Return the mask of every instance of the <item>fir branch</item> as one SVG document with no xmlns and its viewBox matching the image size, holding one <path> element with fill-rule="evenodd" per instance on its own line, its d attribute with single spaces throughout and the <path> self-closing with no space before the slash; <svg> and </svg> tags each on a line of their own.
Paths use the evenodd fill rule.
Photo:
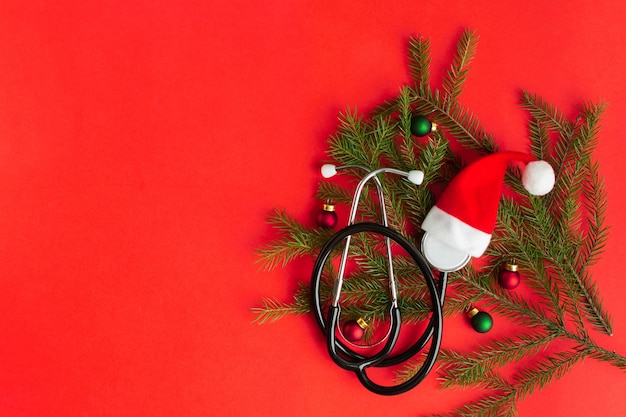
<svg viewBox="0 0 626 417">
<path fill-rule="evenodd" d="M 585 176 L 585 167 L 586 161 L 582 159 L 568 159 L 560 164 L 556 174 L 556 179 L 554 188 L 546 199 L 546 204 L 550 209 L 554 218 L 562 224 L 562 231 L 564 235 L 567 231 L 567 224 L 564 223 L 568 218 L 569 213 L 563 212 L 563 207 L 579 203 L 579 198 Z"/>
<path fill-rule="evenodd" d="M 446 160 L 446 156 L 448 155 L 449 147 L 448 143 L 441 134 L 434 134 L 428 141 L 423 148 L 419 156 L 419 161 L 417 165 L 424 173 L 424 182 L 432 183 L 436 178 Z"/>
<path fill-rule="evenodd" d="M 384 239 L 375 235 L 371 236 L 359 235 L 353 235 L 354 244 L 350 244 L 350 255 L 354 260 L 359 270 L 373 278 L 388 279 L 389 265 L 386 249 L 382 250 Z M 420 274 L 412 260 L 396 252 L 392 258 L 392 264 L 396 280 L 401 281 L 406 281 L 415 285 L 415 277 Z M 392 244 L 392 251 L 394 250 Z"/>
<path fill-rule="evenodd" d="M 526 242 L 520 223 L 523 222 L 520 208 L 511 199 L 505 198 L 501 202 L 496 231 L 493 236 L 491 244 L 487 254 L 495 259 L 506 260 L 515 259 L 520 266 L 521 272 L 525 277 L 527 285 L 542 299 L 541 305 L 554 315 L 559 326 L 564 326 L 564 312 L 561 306 L 560 289 L 545 265 L 544 254 L 542 250 L 538 250 L 533 242 Z"/>
<path fill-rule="evenodd" d="M 586 104 L 581 111 L 581 122 L 575 130 L 563 132 L 556 149 L 560 163 L 558 166 L 557 179 L 550 202 L 560 225 L 561 246 L 566 252 L 554 257 L 562 270 L 562 274 L 571 300 L 570 309 L 576 318 L 581 316 L 577 304 L 582 303 L 585 317 L 594 327 L 608 334 L 612 334 L 610 318 L 603 309 L 595 287 L 590 280 L 586 278 L 585 271 L 576 267 L 584 265 L 579 256 L 594 253 L 596 243 L 603 244 L 606 238 L 606 229 L 602 228 L 604 191 L 600 184 L 592 184 L 599 186 L 595 191 L 583 186 L 590 176 L 592 168 L 589 155 L 597 143 L 596 137 L 599 127 L 599 119 L 604 109 L 603 105 Z M 581 194 L 599 204 L 598 208 L 600 217 L 590 219 L 589 228 L 591 239 L 586 240 L 586 245 L 578 244 L 580 233 L 580 202 Z M 591 217 L 595 213 L 591 207 Z M 594 240 L 594 234 L 600 239 Z M 580 322 L 581 332 L 583 327 Z"/>
<path fill-rule="evenodd" d="M 261 306 L 251 308 L 251 310 L 256 316 L 252 321 L 261 324 L 268 322 L 273 322 L 289 315 L 300 315 L 310 312 L 310 295 L 307 287 L 300 283 L 300 287 L 294 295 L 294 301 L 290 303 L 285 303 L 273 298 L 264 298 L 261 302 Z"/>
<path fill-rule="evenodd" d="M 429 318 L 432 314 L 432 306 L 429 301 L 425 301 L 425 299 L 416 299 L 408 297 L 401 297 L 398 301 L 399 308 L 404 312 L 402 320 L 403 324 L 418 324 Z"/>
<path fill-rule="evenodd" d="M 546 127 L 551 130 L 565 133 L 565 138 L 573 130 L 573 126 L 557 108 L 544 100 L 541 97 L 524 90 L 522 93 L 522 106 L 527 109 L 533 118 L 540 122 Z"/>
<path fill-rule="evenodd" d="M 449 157 L 450 151 L 448 142 L 440 131 L 434 132 L 422 148 L 418 160 L 417 165 L 424 173 L 424 182 L 431 185 L 441 181 L 440 175 L 445 165 L 450 162 Z M 430 208 L 433 204 L 428 204 L 430 201 L 422 201 L 422 207 L 423 215 L 418 217 L 420 223 L 426 213 L 425 210 Z M 428 194 L 419 196 L 423 199 L 426 197 L 430 199 L 432 194 L 428 192 Z M 418 191 L 430 191 L 427 187 L 419 187 Z"/>
<path fill-rule="evenodd" d="M 578 270 L 582 270 L 594 264 L 603 250 L 607 241 L 609 228 L 605 224 L 607 203 L 607 199 L 604 182 L 599 175 L 599 168 L 597 163 L 590 165 L 586 173 L 585 183 L 583 189 L 584 208 L 587 213 L 587 233 L 581 246 L 579 251 L 577 251 L 575 265 Z"/>
<path fill-rule="evenodd" d="M 428 88 L 421 88 L 414 98 L 415 109 L 418 113 L 425 114 L 431 114 L 434 119 L 463 145 L 470 149 L 476 150 L 483 154 L 488 154 L 496 151 L 497 147 L 491 135 L 486 133 L 482 128 L 477 118 L 468 110 L 455 101 L 447 104 L 441 99 L 438 90 L 433 92 Z"/>
<path fill-rule="evenodd" d="M 340 116 L 340 126 L 337 133 L 331 137 L 329 155 L 342 165 L 360 165 L 372 170 L 380 167 L 384 155 L 393 161 L 400 162 L 401 156 L 395 145 L 395 139 L 397 132 L 397 122 L 389 118 L 381 117 L 366 119 L 358 114 L 355 110 L 348 110 Z"/>
<path fill-rule="evenodd" d="M 411 379 L 419 370 L 425 361 L 427 354 L 426 352 L 421 352 L 406 363 L 403 367 L 398 370 L 394 372 L 394 379 L 396 383 L 402 383 L 407 381 Z"/>
<path fill-rule="evenodd" d="M 382 181 L 385 194 L 385 204 L 389 227 L 402 231 L 407 229 L 407 218 L 402 196 L 405 196 L 410 188 L 414 189 L 418 187 L 409 183 L 406 179 L 401 177 L 387 176 L 384 181 Z"/>
<path fill-rule="evenodd" d="M 497 393 L 485 396 L 477 400 L 468 403 L 456 409 L 450 413 L 441 415 L 439 414 L 429 417 L 513 417 L 517 415 L 515 404 L 515 397 L 509 390 L 505 393 Z"/>
<path fill-rule="evenodd" d="M 516 402 L 531 394 L 536 389 L 542 389 L 551 382 L 562 377 L 566 374 L 580 361 L 591 352 L 589 349 L 580 348 L 572 351 L 568 351 L 552 354 L 530 366 L 526 367 L 518 372 L 514 379 L 515 390 L 514 391 Z"/>
<path fill-rule="evenodd" d="M 341 313 L 343 317 L 355 318 L 362 317 L 367 319 L 368 323 L 379 322 L 383 322 L 388 317 L 390 309 L 390 303 L 377 303 L 375 304 L 361 304 L 357 305 L 353 304 L 342 305 Z"/>
<path fill-rule="evenodd" d="M 409 361 L 402 367 L 394 373 L 395 378 L 394 379 L 396 383 L 402 383 L 407 381 L 413 377 L 419 371 L 423 364 L 427 355 L 427 352 L 421 352 L 416 357 Z M 509 390 L 512 388 L 511 384 L 495 372 L 488 370 L 482 377 L 482 379 L 476 381 L 476 383 L 472 388 L 477 388 L 491 390 Z"/>
<path fill-rule="evenodd" d="M 487 374 L 512 362 L 517 362 L 523 358 L 535 355 L 540 351 L 544 349 L 556 338 L 555 334 L 536 332 L 516 336 L 512 338 L 503 338 L 478 347 L 468 353 L 462 353 L 447 349 L 442 350 L 439 355 L 442 386 L 445 388 L 455 386 L 467 387 L 478 384 L 480 385 Z"/>
<path fill-rule="evenodd" d="M 283 236 L 265 245 L 258 250 L 260 256 L 259 260 L 263 265 L 264 269 L 268 271 L 278 267 L 283 267 L 293 260 L 300 257 L 308 255 L 314 255 L 331 236 L 331 231 L 324 229 L 307 229 L 286 212 L 277 209 L 268 219 L 268 223 L 280 232 Z"/>
<path fill-rule="evenodd" d="M 371 114 L 372 118 L 386 117 L 390 117 L 397 111 L 398 105 L 398 98 L 394 97 L 386 100 L 381 104 L 377 105 L 373 110 Z"/>
<path fill-rule="evenodd" d="M 597 287 L 594 282 L 590 279 L 588 272 L 579 273 L 572 264 L 573 260 L 568 259 L 561 263 L 553 263 L 552 266 L 557 272 L 566 286 L 567 294 L 569 298 L 568 305 L 568 311 L 576 318 L 579 323 L 579 330 L 584 333 L 584 325 L 582 322 L 581 314 L 583 314 L 589 323 L 599 330 L 609 335 L 612 335 L 612 330 L 611 319 L 609 315 L 604 309 L 598 294 Z"/>
<path fill-rule="evenodd" d="M 337 133 L 331 136 L 329 143 L 329 155 L 336 161 L 343 165 L 358 165 L 365 166 L 371 169 L 377 168 L 370 165 L 372 159 L 369 146 L 366 141 L 367 129 L 363 117 L 358 114 L 356 110 L 348 109 L 339 116 L 340 124 Z"/>
<path fill-rule="evenodd" d="M 336 205 L 351 205 L 353 197 L 353 194 L 346 188 L 341 186 L 336 183 L 328 181 L 320 181 L 316 195 L 316 198 L 322 201 L 329 201 Z M 368 205 L 371 211 L 372 205 Z"/>
<path fill-rule="evenodd" d="M 613 335 L 612 324 L 612 320 L 610 314 L 604 309 L 602 300 L 600 298 L 596 283 L 592 280 L 589 272 L 586 271 L 578 277 L 577 282 L 580 287 L 582 294 L 582 303 L 584 315 L 587 321 L 597 329 L 609 335 Z"/>
<path fill-rule="evenodd" d="M 411 77 L 418 86 L 429 85 L 431 59 L 430 46 L 430 40 L 420 35 L 418 37 L 410 37 L 408 47 L 409 57 L 408 61 L 409 73 Z"/>
<path fill-rule="evenodd" d="M 456 101 L 461 93 L 472 61 L 475 54 L 478 41 L 478 37 L 474 31 L 468 29 L 463 32 L 458 42 L 456 53 L 451 66 L 443 80 L 442 86 L 445 99 L 448 107 L 452 102 Z"/>
<path fill-rule="evenodd" d="M 562 329 L 558 322 L 554 321 L 541 310 L 532 305 L 525 299 L 517 295 L 506 291 L 500 288 L 493 288 L 487 277 L 482 276 L 469 265 L 465 269 L 459 280 L 455 282 L 455 290 L 459 292 L 479 293 L 482 297 L 484 305 L 493 308 L 503 316 L 516 323 L 529 328 L 544 328 L 550 331 L 557 329 Z"/>
<path fill-rule="evenodd" d="M 572 243 L 572 237 L 566 227 L 559 232 L 550 231 L 555 229 L 551 224 L 551 220 L 543 205 L 539 203 L 539 199 L 531 197 L 532 209 L 516 205 L 510 200 L 504 200 L 501 205 L 501 213 L 510 213 L 500 218 L 509 221 L 499 224 L 511 237 L 511 241 L 523 242 L 528 241 L 528 245 L 523 247 L 519 256 L 536 265 L 539 260 L 531 255 L 547 257 L 543 262 L 549 259 L 553 268 L 558 271 L 567 296 L 566 301 L 567 310 L 578 324 L 579 331 L 584 332 L 584 326 L 581 313 L 580 304 L 582 304 L 585 316 L 591 324 L 607 333 L 611 332 L 610 318 L 603 310 L 595 288 L 592 284 L 577 272 L 571 264 L 576 248 Z M 556 313 L 560 315 L 558 304 L 559 300 L 549 296 L 546 291 L 542 295 L 551 301 Z M 559 237 L 555 245 L 554 239 Z M 563 254 L 564 248 L 569 250 Z M 527 232 L 523 233 L 526 227 Z"/>
<path fill-rule="evenodd" d="M 448 161 L 449 150 L 448 143 L 440 132 L 437 131 L 432 134 L 424 145 L 419 147 L 419 155 L 416 156 L 417 149 L 412 138 L 405 139 L 401 147 L 401 152 L 405 160 L 409 161 L 410 166 L 414 168 L 418 168 L 424 172 L 424 184 L 433 184 L 439 181 L 439 174 L 443 167 Z M 427 212 L 434 204 L 434 198 L 431 188 L 423 185 L 418 187 L 405 187 L 405 192 L 398 194 L 406 208 L 411 223 L 420 225 Z"/>
<path fill-rule="evenodd" d="M 483 295 L 478 292 L 456 292 L 447 295 L 446 301 L 443 306 L 444 317 L 452 317 L 460 314 L 464 314 L 467 312 L 468 306 L 474 305 L 483 299 Z"/>
<path fill-rule="evenodd" d="M 395 145 L 395 137 L 397 130 L 397 123 L 388 118 L 377 118 L 372 119 L 370 132 L 372 133 L 366 136 L 367 142 L 367 146 L 369 147 L 370 159 L 368 166 L 374 167 L 379 165 L 382 156 L 387 156 L 389 159 L 397 161 L 400 159 L 400 155 Z"/>
<path fill-rule="evenodd" d="M 521 207 L 523 215 L 521 219 L 522 224 L 518 224 L 518 230 L 524 231 L 529 244 L 539 249 L 541 255 L 536 252 L 525 250 L 525 254 L 534 254 L 533 262 L 537 270 L 541 269 L 541 264 L 546 263 L 550 264 L 552 268 L 559 268 L 571 258 L 571 253 L 575 251 L 576 238 L 571 231 L 576 227 L 577 219 L 577 205 L 570 199 L 566 200 L 563 212 L 562 221 L 554 222 L 542 199 L 531 196 L 529 208 Z M 564 325 L 563 316 L 563 311 L 560 307 L 560 300 L 564 300 L 565 308 L 574 320 L 579 332 L 584 332 L 585 328 L 582 315 L 577 305 L 578 296 L 576 290 L 576 283 L 562 274 L 558 274 L 557 285 L 549 290 L 558 289 L 558 283 L 561 284 L 566 297 L 551 297 L 546 293 L 541 293 L 551 300 L 560 324 Z M 558 290 L 552 294 L 559 294 Z"/>
<path fill-rule="evenodd" d="M 413 115 L 413 111 L 411 107 L 412 103 L 412 99 L 411 98 L 414 93 L 409 87 L 403 87 L 398 97 L 398 101 L 399 125 L 401 134 L 400 153 L 407 166 L 405 167 L 419 167 L 416 154 L 417 155 L 421 148 L 419 142 L 415 141 L 410 128 Z"/>
<path fill-rule="evenodd" d="M 538 388 L 542 389 L 552 381 L 560 378 L 570 371 L 572 367 L 591 352 L 586 349 L 581 349 L 573 352 L 564 352 L 551 355 L 531 366 L 520 371 L 514 378 L 513 384 L 493 394 L 488 395 L 457 408 L 453 412 L 445 415 L 451 417 L 476 417 L 480 416 L 487 417 L 500 416 L 512 417 L 517 416 L 516 403 L 524 398 Z"/>
<path fill-rule="evenodd" d="M 586 345 L 590 348 L 589 355 L 592 358 L 602 362 L 606 362 L 626 372 L 626 358 L 617 354 L 615 351 L 609 351 L 596 345 L 592 343 L 586 343 Z"/>
<path fill-rule="evenodd" d="M 250 310 L 257 315 L 253 321 L 262 324 L 268 322 L 272 322 L 289 315 L 294 315 L 303 313 L 305 312 L 299 312 L 296 306 L 291 303 L 284 303 L 278 300 L 270 298 L 264 298 L 261 303 L 261 307 L 255 307 Z"/>
<path fill-rule="evenodd" d="M 342 296 L 345 302 L 344 305 L 349 305 L 358 306 L 370 304 L 370 305 L 381 304 L 386 305 L 390 300 L 387 290 L 388 286 L 380 279 L 375 278 L 371 275 L 364 271 L 358 271 L 345 278 L 342 287 Z"/>
<path fill-rule="evenodd" d="M 576 126 L 570 125 L 566 128 L 559 130 L 560 138 L 556 143 L 555 150 L 554 166 L 558 168 L 554 189 L 547 198 L 556 213 L 568 198 L 577 198 L 585 178 L 585 174 L 590 164 L 590 155 L 597 143 L 597 134 L 599 130 L 599 119 L 605 108 L 602 104 L 598 105 L 588 102 L 582 109 L 578 120 L 580 121 Z"/>
<path fill-rule="evenodd" d="M 606 109 L 606 105 L 603 103 L 598 103 L 588 102 L 583 104 L 580 110 L 578 135 L 580 139 L 578 140 L 572 141 L 570 147 L 575 157 L 580 158 L 588 159 L 590 155 L 596 148 L 598 141 L 598 134 L 600 130 L 599 122 L 602 115 Z"/>
<path fill-rule="evenodd" d="M 544 122 L 531 118 L 529 121 L 529 134 L 531 154 L 540 160 L 545 160 L 550 154 L 550 142 L 549 131 L 545 126 Z"/>
<path fill-rule="evenodd" d="M 327 181 L 323 181 L 319 183 L 318 190 L 316 194 L 316 198 L 322 201 L 329 201 L 336 205 L 345 205 L 351 207 L 354 195 L 349 190 L 335 183 Z M 364 189 L 358 204 L 357 221 L 380 221 L 381 217 L 380 208 L 378 201 L 368 198 L 369 194 L 369 187 L 366 186 Z"/>
</svg>

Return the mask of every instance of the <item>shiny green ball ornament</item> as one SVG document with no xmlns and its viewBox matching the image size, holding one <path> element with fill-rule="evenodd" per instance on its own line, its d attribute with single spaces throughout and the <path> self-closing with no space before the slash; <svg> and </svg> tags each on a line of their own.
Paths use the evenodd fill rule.
<svg viewBox="0 0 626 417">
<path fill-rule="evenodd" d="M 468 314 L 470 318 L 471 324 L 475 331 L 481 333 L 485 333 L 491 330 L 493 326 L 493 321 L 492 317 L 488 313 L 480 311 L 474 307 Z"/>
<path fill-rule="evenodd" d="M 422 115 L 416 115 L 411 118 L 410 129 L 412 134 L 419 137 L 423 137 L 436 130 L 436 124 L 432 123 L 429 119 Z"/>
</svg>

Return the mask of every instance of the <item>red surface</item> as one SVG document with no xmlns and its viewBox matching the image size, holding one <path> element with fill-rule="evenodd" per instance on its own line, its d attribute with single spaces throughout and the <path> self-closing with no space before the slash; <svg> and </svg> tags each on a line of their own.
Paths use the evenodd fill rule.
<svg viewBox="0 0 626 417">
<path fill-rule="evenodd" d="M 306 279 L 308 263 L 270 272 L 259 271 L 254 249 L 272 236 L 264 218 L 275 207 L 282 207 L 306 221 L 316 203 L 312 200 L 326 138 L 335 128 L 337 111 L 349 105 L 367 110 L 392 94 L 406 81 L 405 40 L 417 32 L 431 38 L 435 79 L 446 69 L 458 35 L 467 26 L 481 34 L 477 57 L 462 99 L 502 144 L 524 148 L 526 115 L 517 104 L 521 87 L 540 94 L 572 115 L 578 103 L 601 98 L 609 102 L 597 155 L 610 194 L 609 219 L 613 236 L 594 272 L 607 309 L 613 314 L 615 337 L 595 336 L 600 345 L 626 354 L 626 304 L 624 300 L 625 195 L 623 185 L 626 43 L 626 6 L 620 1 L 519 2 L 519 7 L 491 1 L 389 2 L 331 2 L 147 1 L 3 1 L 0 5 L 0 414 L 4 416 L 262 416 L 353 415 L 409 416 L 450 409 L 470 394 L 438 390 L 434 374 L 419 388 L 399 398 L 380 398 L 362 389 L 353 376 L 332 365 L 310 320 L 295 316 L 267 326 L 253 325 L 250 310 L 265 295 L 288 300 L 296 280 Z M 520 416 L 620 416 L 626 414 L 626 374 L 610 366 L 589 359 L 565 377 L 520 404 Z M 471 346 L 484 339 L 453 319 L 446 322 L 444 345 Z"/>
</svg>

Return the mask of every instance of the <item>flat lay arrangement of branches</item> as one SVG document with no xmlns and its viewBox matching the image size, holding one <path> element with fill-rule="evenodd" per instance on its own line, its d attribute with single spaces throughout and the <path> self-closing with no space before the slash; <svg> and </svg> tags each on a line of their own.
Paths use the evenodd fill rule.
<svg viewBox="0 0 626 417">
<path fill-rule="evenodd" d="M 591 157 L 597 144 L 604 103 L 582 103 L 574 120 L 567 119 L 561 111 L 536 94 L 523 91 L 520 104 L 528 114 L 529 152 L 539 159 L 549 162 L 555 170 L 556 182 L 552 193 L 542 197 L 530 196 L 523 188 L 517 169 L 509 169 L 504 182 L 518 197 L 503 196 L 500 202 L 497 224 L 489 247 L 479 266 L 469 265 L 449 275 L 449 285 L 444 305 L 444 317 L 463 314 L 472 306 L 478 305 L 510 323 L 516 330 L 506 337 L 489 338 L 467 351 L 442 349 L 438 358 L 438 375 L 443 387 L 479 388 L 484 394 L 477 399 L 439 416 L 517 416 L 516 405 L 530 394 L 564 375 L 585 358 L 599 360 L 626 371 L 626 357 L 600 347 L 591 336 L 593 332 L 612 334 L 611 317 L 604 307 L 590 269 L 598 260 L 608 237 L 608 228 L 605 222 L 607 198 L 598 163 Z M 487 155 L 500 149 L 492 135 L 484 130 L 480 122 L 459 100 L 477 47 L 478 35 L 467 29 L 459 39 L 455 55 L 439 89 L 430 85 L 431 54 L 429 39 L 414 36 L 409 42 L 409 68 L 412 84 L 404 86 L 396 97 L 382 104 L 366 117 L 348 109 L 340 115 L 337 132 L 329 138 L 328 161 L 341 165 L 361 165 L 373 170 L 384 166 L 403 170 L 420 169 L 425 173 L 424 185 L 417 187 L 397 178 L 386 177 L 383 183 L 390 226 L 419 246 L 420 223 L 436 200 L 436 195 L 466 164 L 458 151 L 452 151 L 451 142 L 462 149 L 464 155 Z M 369 250 L 375 237 L 361 236 L 354 248 L 357 264 L 344 283 L 345 315 L 353 317 L 366 316 L 373 320 L 384 320 L 388 302 L 386 258 Z M 259 249 L 260 261 L 265 269 L 282 267 L 299 257 L 314 256 L 335 231 L 299 221 L 284 211 L 275 210 L 268 223 L 280 233 L 278 238 Z M 399 255 L 394 261 L 403 322 L 418 322 L 429 317 L 430 305 L 422 299 L 427 291 L 411 260 Z M 259 323 L 310 312 L 309 282 L 302 282 L 291 301 L 286 302 L 270 297 L 264 298 L 253 310 Z M 524 294 L 499 287 L 497 276 L 502 264 L 514 258 L 523 277 Z M 330 200 L 337 205 L 350 205 L 353 188 L 327 181 L 320 183 L 317 196 L 322 201 Z M 417 138 L 410 132 L 411 119 L 418 113 L 437 123 L 438 129 L 424 138 Z M 364 199 L 361 206 L 363 218 L 381 218 L 377 202 Z M 408 363 L 395 374 L 399 381 L 410 378 L 420 365 L 417 361 Z M 505 374 L 501 369 L 522 360 L 526 365 Z M 361 171 L 346 171 L 356 182 L 363 176 Z M 326 290 L 330 293 L 333 283 L 329 281 Z"/>
</svg>

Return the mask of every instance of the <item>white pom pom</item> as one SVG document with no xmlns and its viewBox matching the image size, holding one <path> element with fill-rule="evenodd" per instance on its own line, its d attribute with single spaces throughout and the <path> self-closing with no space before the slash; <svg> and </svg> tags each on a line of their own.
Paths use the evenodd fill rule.
<svg viewBox="0 0 626 417">
<path fill-rule="evenodd" d="M 324 178 L 328 178 L 333 177 L 337 173 L 335 165 L 331 164 L 324 164 L 321 168 L 321 173 Z"/>
<path fill-rule="evenodd" d="M 533 195 L 541 196 L 546 194 L 553 189 L 555 182 L 555 174 L 553 168 L 545 161 L 538 161 L 529 162 L 523 172 L 522 178 L 522 182 L 526 190 Z"/>
<path fill-rule="evenodd" d="M 424 174 L 422 171 L 418 170 L 412 170 L 408 172 L 408 180 L 413 183 L 419 185 L 423 182 L 424 178 Z"/>
</svg>

